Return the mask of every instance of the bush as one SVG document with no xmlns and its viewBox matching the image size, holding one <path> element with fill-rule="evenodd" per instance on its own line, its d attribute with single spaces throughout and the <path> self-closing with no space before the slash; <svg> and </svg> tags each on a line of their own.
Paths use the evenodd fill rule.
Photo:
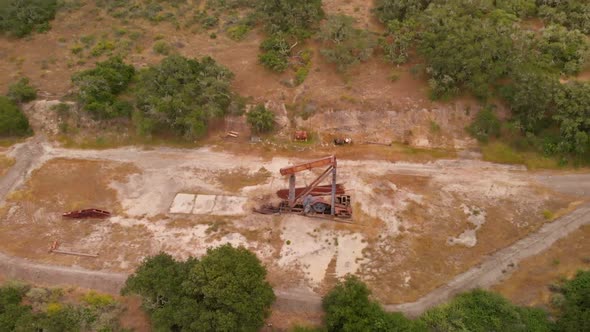
<svg viewBox="0 0 590 332">
<path fill-rule="evenodd" d="M 551 331 L 549 322 L 547 318 L 547 313 L 539 309 L 527 308 L 515 306 L 499 295 L 481 290 L 475 290 L 468 293 L 461 294 L 448 303 L 430 310 L 420 318 L 428 327 L 432 331 L 445 331 L 449 332 L 458 331 L 524 331 L 547 332 Z"/>
<path fill-rule="evenodd" d="M 170 53 L 171 49 L 170 45 L 164 41 L 161 40 L 154 43 L 153 48 L 153 50 L 156 54 L 167 55 Z"/>
<path fill-rule="evenodd" d="M 477 115 L 474 121 L 467 129 L 470 134 L 477 139 L 482 142 L 487 142 L 490 137 L 498 137 L 500 134 L 500 122 L 490 106 L 485 106 Z"/>
<path fill-rule="evenodd" d="M 297 0 L 259 0 L 257 6 L 257 12 L 267 31 L 272 34 L 277 33 L 283 33 L 303 39 L 309 38 L 321 19 L 324 17 L 321 0 L 309 0 L 305 1 Z"/>
<path fill-rule="evenodd" d="M 27 118 L 13 102 L 6 97 L 0 96 L 0 137 L 18 137 L 30 135 L 32 132 Z"/>
<path fill-rule="evenodd" d="M 539 15 L 549 22 L 560 24 L 573 29 L 577 29 L 586 34 L 590 34 L 590 5 L 587 1 L 579 0 L 558 1 L 554 0 L 537 0 L 539 7 Z"/>
<path fill-rule="evenodd" d="M 265 281 L 266 271 L 256 256 L 243 248 L 235 249 L 228 244 L 214 249 L 209 249 L 206 255 L 199 261 L 191 258 L 184 262 L 178 262 L 168 255 L 162 254 L 146 259 L 127 281 L 123 293 L 137 293 L 143 297 L 144 305 L 151 317 L 155 330 L 168 331 L 179 330 L 210 331 L 258 331 L 263 325 L 264 319 L 269 313 L 270 306 L 275 299 L 271 286 Z"/>
<path fill-rule="evenodd" d="M 54 19 L 57 7 L 57 0 L 4 0 L 0 2 L 0 31 L 19 37 L 23 37 L 35 31 L 41 32 L 49 30 L 49 22 Z"/>
<path fill-rule="evenodd" d="M 284 72 L 289 66 L 289 57 L 291 53 L 291 49 L 287 40 L 283 34 L 277 33 L 262 42 L 260 47 L 263 53 L 259 55 L 259 62 L 265 67 L 273 71 L 280 72 Z"/>
<path fill-rule="evenodd" d="M 336 64 L 339 71 L 345 71 L 351 66 L 365 61 L 372 55 L 375 42 L 371 37 L 367 31 L 354 28 L 354 18 L 344 15 L 338 15 L 336 16 L 330 16 L 327 21 L 321 28 L 319 38 L 323 41 L 324 45 L 320 52 L 328 61 Z"/>
<path fill-rule="evenodd" d="M 563 303 L 558 308 L 560 311 L 555 330 L 559 332 L 590 331 L 590 271 L 579 271 L 576 275 L 574 279 L 565 282 L 560 290 L 564 299 Z"/>
<path fill-rule="evenodd" d="M 78 98 L 84 108 L 92 114 L 95 118 L 102 119 L 109 119 L 121 116 L 129 116 L 131 109 L 131 105 L 127 102 L 118 99 L 118 96 L 127 89 L 135 74 L 135 70 L 133 66 L 125 64 L 120 57 L 113 57 L 103 62 L 98 62 L 95 68 L 76 73 L 72 78 L 73 83 L 78 89 Z"/>
<path fill-rule="evenodd" d="M 586 36 L 577 30 L 569 31 L 564 26 L 552 25 L 544 30 L 539 44 L 539 48 L 543 56 L 559 70 L 564 74 L 569 75 L 574 75 L 579 73 L 583 66 L 587 61 L 590 49 Z"/>
<path fill-rule="evenodd" d="M 583 155 L 590 151 L 590 83 L 584 83 L 574 82 L 563 85 L 558 91 L 556 95 L 556 113 L 552 118 L 558 123 L 561 136 L 561 141 L 558 145 L 558 150 L 563 153 L 573 153 L 579 155 Z"/>
<path fill-rule="evenodd" d="M 170 131 L 188 139 L 198 138 L 206 132 L 208 121 L 213 118 L 219 118 L 226 114 L 234 102 L 235 97 L 231 90 L 230 82 L 234 74 L 224 67 L 217 64 L 211 57 L 204 57 L 201 61 L 185 58 L 179 55 L 172 55 L 162 60 L 161 64 L 152 66 L 140 72 L 136 92 L 136 103 L 139 110 L 134 119 L 137 125 L 146 135 L 158 130 Z"/>
<path fill-rule="evenodd" d="M 257 105 L 254 109 L 250 110 L 247 114 L 247 121 L 254 132 L 258 133 L 262 133 L 272 131 L 274 127 L 274 121 L 275 117 L 274 113 L 268 110 L 262 105 Z"/>
<path fill-rule="evenodd" d="M 390 314 L 385 312 L 377 303 L 369 299 L 370 293 L 366 285 L 355 276 L 348 276 L 345 281 L 338 284 L 323 298 L 323 306 L 326 313 L 325 320 L 327 331 L 332 332 L 379 331 L 386 331 L 391 332 L 400 331 L 425 331 L 420 322 L 413 322 L 402 315 L 397 313 Z"/>
<path fill-rule="evenodd" d="M 16 103 L 20 103 L 32 101 L 37 98 L 37 93 L 35 88 L 29 85 L 29 78 L 23 77 L 17 82 L 10 85 L 8 91 L 7 95 L 9 99 Z"/>
<path fill-rule="evenodd" d="M 376 0 L 373 11 L 382 23 L 387 23 L 393 20 L 403 21 L 417 13 L 423 11 L 433 0 Z"/>
</svg>

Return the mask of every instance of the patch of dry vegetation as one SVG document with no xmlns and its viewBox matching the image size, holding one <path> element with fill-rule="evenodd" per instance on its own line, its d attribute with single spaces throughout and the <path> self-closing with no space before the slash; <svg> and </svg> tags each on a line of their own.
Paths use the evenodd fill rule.
<svg viewBox="0 0 590 332">
<path fill-rule="evenodd" d="M 0 177 L 4 175 L 8 170 L 10 167 L 14 165 L 15 161 L 14 159 L 1 154 L 0 155 Z"/>
<path fill-rule="evenodd" d="M 224 191 L 235 193 L 237 192 L 245 187 L 257 185 L 264 183 L 272 176 L 269 171 L 262 166 L 257 172 L 253 173 L 244 168 L 239 168 L 227 171 L 220 171 L 216 173 L 215 178 L 221 185 Z"/>
</svg>

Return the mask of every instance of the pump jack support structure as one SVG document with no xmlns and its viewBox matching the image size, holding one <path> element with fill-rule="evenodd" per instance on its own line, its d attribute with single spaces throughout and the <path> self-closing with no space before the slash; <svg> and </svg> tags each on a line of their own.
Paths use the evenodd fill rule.
<svg viewBox="0 0 590 332">
<path fill-rule="evenodd" d="M 335 208 L 336 210 L 337 170 L 337 162 L 336 157 L 334 155 L 310 162 L 284 168 L 280 169 L 280 173 L 284 176 L 289 175 L 289 194 L 288 199 L 289 207 L 291 208 L 295 207 L 296 203 L 311 192 L 323 181 L 331 174 L 332 175 L 331 188 L 331 208 L 330 215 L 335 216 L 336 214 Z M 296 187 L 295 189 L 296 178 L 295 174 L 306 170 L 310 170 L 314 168 L 322 167 L 328 165 L 327 169 L 298 195 L 296 195 Z"/>
</svg>

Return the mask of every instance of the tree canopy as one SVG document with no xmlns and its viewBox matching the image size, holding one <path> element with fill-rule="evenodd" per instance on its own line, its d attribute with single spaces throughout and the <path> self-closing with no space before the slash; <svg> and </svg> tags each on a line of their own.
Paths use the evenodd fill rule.
<svg viewBox="0 0 590 332">
<path fill-rule="evenodd" d="M 271 287 L 265 280 L 266 271 L 256 256 L 244 248 L 234 248 L 228 244 L 214 249 L 209 249 L 206 256 L 199 260 L 190 258 L 186 261 L 176 261 L 169 255 L 163 253 L 146 259 L 133 275 L 128 278 L 122 293 L 135 293 L 141 295 L 156 330 L 168 331 L 172 330 L 187 331 L 258 331 L 262 326 L 275 297 Z"/>
<path fill-rule="evenodd" d="M 131 111 L 131 105 L 117 97 L 126 90 L 134 77 L 135 73 L 135 67 L 125 64 L 120 57 L 112 57 L 105 61 L 96 63 L 95 68 L 86 70 L 75 74 L 72 78 L 73 83 L 78 89 L 78 98 L 83 107 L 92 114 L 95 118 L 102 119 L 108 119 L 120 116 L 128 116 Z"/>
<path fill-rule="evenodd" d="M 45 31 L 49 29 L 49 22 L 54 19 L 57 8 L 57 0 L 0 0 L 0 31 L 4 32 L 17 37 L 23 37 L 35 31 Z"/>
<path fill-rule="evenodd" d="M 27 117 L 22 112 L 17 105 L 12 102 L 9 98 L 0 95 L 0 137 L 13 137 L 26 136 L 32 133 Z"/>
<path fill-rule="evenodd" d="M 153 65 L 139 73 L 138 82 L 135 90 L 138 112 L 136 119 L 137 123 L 144 133 L 149 134 L 157 130 L 169 130 L 188 139 L 197 138 L 205 134 L 209 119 L 221 117 L 227 113 L 235 96 L 231 90 L 230 83 L 233 77 L 233 73 L 224 67 L 217 64 L 211 57 L 205 57 L 200 60 L 186 58 L 179 55 L 170 55 L 157 65 Z"/>
<path fill-rule="evenodd" d="M 563 297 L 563 299 L 558 306 L 560 313 L 556 326 L 556 331 L 563 332 L 586 331 L 590 331 L 590 271 L 579 271 L 573 279 L 565 282 L 560 291 Z"/>
</svg>

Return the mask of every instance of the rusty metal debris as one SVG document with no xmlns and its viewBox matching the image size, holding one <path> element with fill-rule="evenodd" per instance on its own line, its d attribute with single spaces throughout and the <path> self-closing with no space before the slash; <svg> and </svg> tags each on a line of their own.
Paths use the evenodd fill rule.
<svg viewBox="0 0 590 332">
<path fill-rule="evenodd" d="M 308 133 L 305 131 L 296 131 L 294 136 L 296 141 L 308 141 Z"/>
<path fill-rule="evenodd" d="M 334 144 L 337 145 L 348 145 L 352 144 L 352 139 L 348 137 L 344 138 L 335 138 L 334 140 Z"/>
<path fill-rule="evenodd" d="M 60 245 L 59 241 L 55 240 L 50 246 L 49 249 L 49 253 L 63 254 L 68 255 L 80 256 L 85 257 L 97 258 L 99 254 L 93 254 L 78 252 L 71 251 L 59 249 Z"/>
<path fill-rule="evenodd" d="M 328 216 L 340 218 L 352 218 L 351 199 L 349 195 L 345 195 L 344 187 L 340 184 L 336 184 L 337 168 L 336 156 L 331 156 L 321 159 L 280 169 L 281 175 L 289 176 L 289 189 L 279 190 L 276 194 L 283 199 L 278 205 L 267 204 L 254 211 L 264 214 L 297 213 L 303 214 L 309 216 Z M 295 188 L 296 173 L 324 166 L 328 166 L 326 170 L 309 185 L 305 187 Z M 331 174 L 331 185 L 318 185 L 330 176 Z"/>
<path fill-rule="evenodd" d="M 82 209 L 84 210 L 80 210 L 68 212 L 61 215 L 65 218 L 78 219 L 93 218 L 100 219 L 107 218 L 111 216 L 111 213 L 107 211 L 98 209 Z"/>
</svg>

